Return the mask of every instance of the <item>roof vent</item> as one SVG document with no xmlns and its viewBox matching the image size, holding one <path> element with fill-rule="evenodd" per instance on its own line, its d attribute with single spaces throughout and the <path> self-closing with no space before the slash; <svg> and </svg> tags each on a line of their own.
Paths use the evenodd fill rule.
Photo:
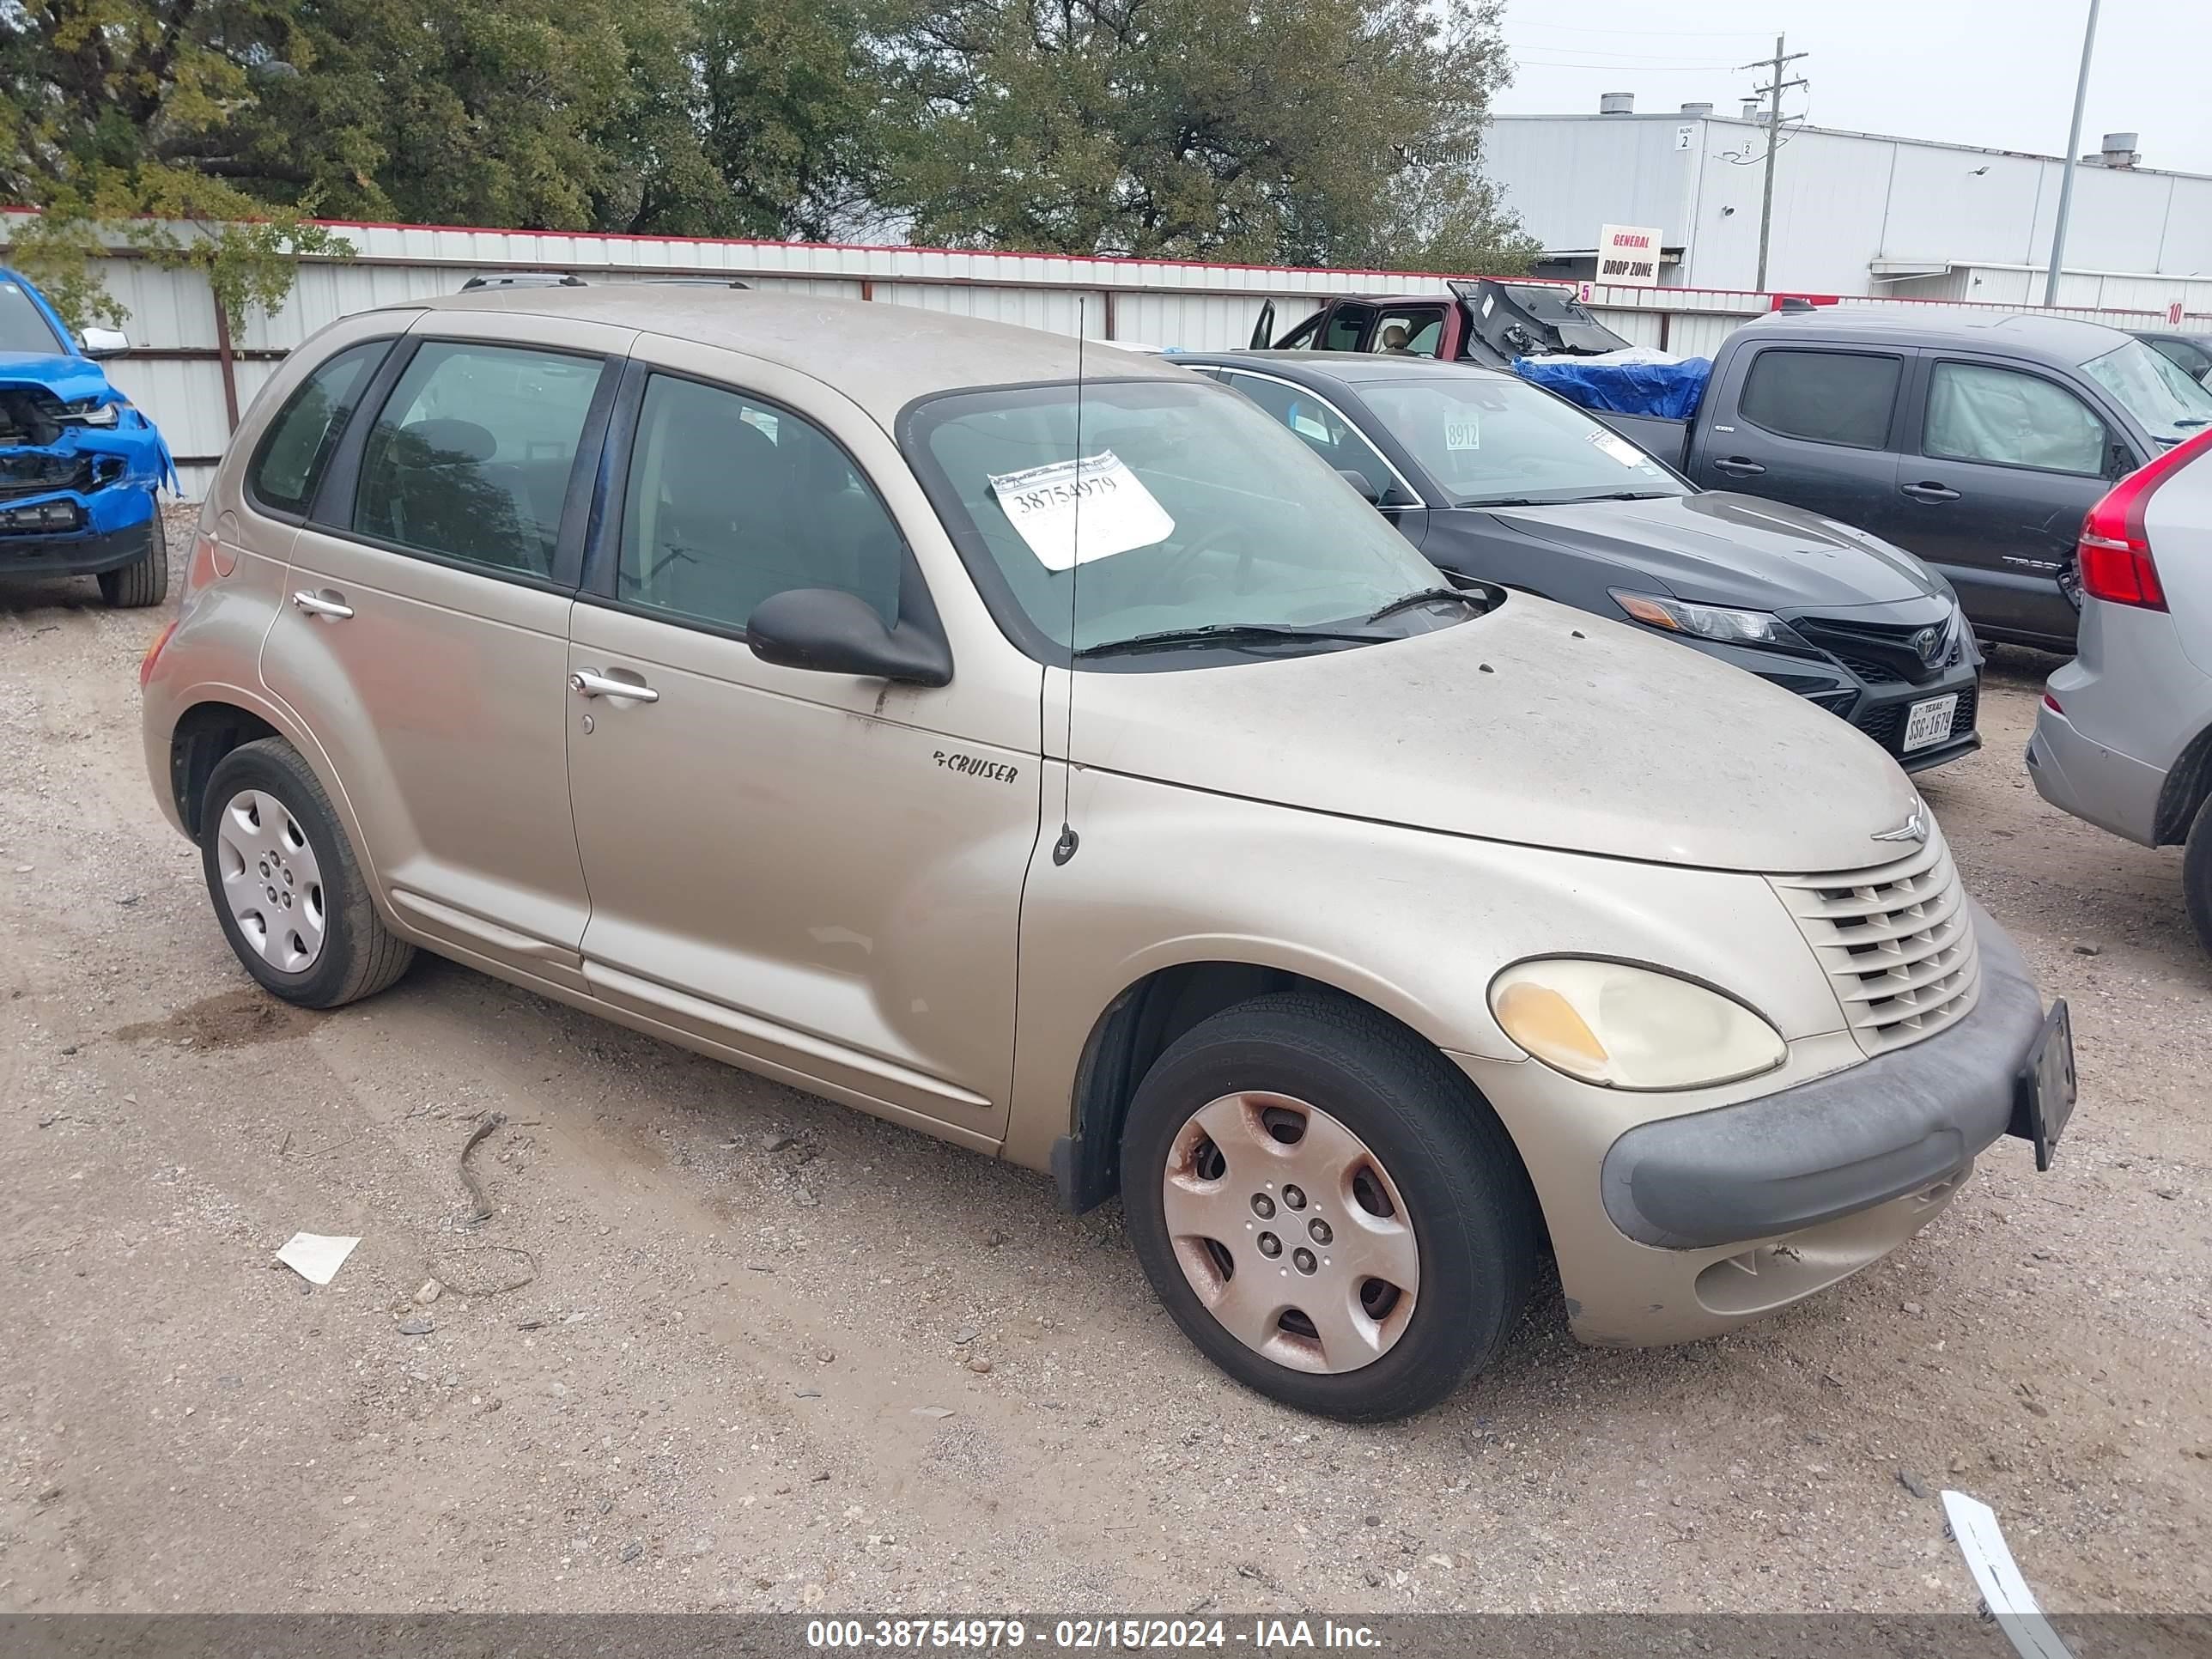
<svg viewBox="0 0 2212 1659">
<path fill-rule="evenodd" d="M 1707 101 L 1683 102 L 1680 106 L 1680 112 L 1682 115 L 1698 118 L 1709 117 L 1713 114 L 1715 107 L 1713 103 Z"/>
<path fill-rule="evenodd" d="M 1759 100 L 1747 97 L 1742 101 L 1740 118 L 1749 120 L 1763 120 L 1765 112 L 1764 106 Z"/>
<path fill-rule="evenodd" d="M 2112 168 L 2124 169 L 2133 167 L 2141 158 L 2136 148 L 2139 135 L 2135 132 L 2114 132 L 2105 134 L 2100 142 L 2100 149 L 2095 155 L 2082 157 L 2084 161 Z"/>
<path fill-rule="evenodd" d="M 1630 114 L 1633 112 L 1634 94 L 1627 92 L 1601 93 L 1599 102 L 1599 112 L 1601 115 Z"/>
</svg>

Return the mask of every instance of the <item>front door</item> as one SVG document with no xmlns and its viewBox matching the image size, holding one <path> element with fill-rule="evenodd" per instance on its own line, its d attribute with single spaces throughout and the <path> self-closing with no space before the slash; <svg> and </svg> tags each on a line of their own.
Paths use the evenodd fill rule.
<svg viewBox="0 0 2212 1659">
<path fill-rule="evenodd" d="M 593 695 L 571 695 L 566 718 L 574 823 L 592 902 L 583 970 L 597 994 L 725 1051 L 752 1067 L 988 1149 L 1002 1135 L 1011 1072 L 1020 885 L 1039 830 L 1040 770 L 1036 693 L 994 702 L 980 685 L 927 688 L 766 665 L 745 644 L 747 617 L 762 599 L 792 588 L 833 587 L 860 595 L 889 623 L 931 613 L 931 603 L 885 496 L 911 513 L 928 510 L 882 430 L 817 382 L 738 355 L 646 338 L 626 379 L 586 592 L 575 608 L 568 665 Z"/>
<path fill-rule="evenodd" d="M 563 723 L 568 629 L 597 439 L 613 389 L 609 358 L 629 341 L 628 330 L 546 319 L 530 344 L 470 337 L 478 319 L 447 314 L 401 343 L 380 371 L 358 432 L 349 434 L 293 548 L 283 607 L 263 645 L 263 678 L 315 735 L 362 831 L 363 854 L 402 920 L 453 949 L 575 985 L 587 902 L 569 811 Z"/>
<path fill-rule="evenodd" d="M 2071 642 L 2077 617 L 2058 583 L 2071 564 L 2084 516 L 2109 488 L 2124 442 L 2078 393 L 2046 374 L 2002 362 L 1929 353 L 1897 480 L 1893 538 L 1944 572 L 1978 626 L 1997 635 Z"/>
</svg>

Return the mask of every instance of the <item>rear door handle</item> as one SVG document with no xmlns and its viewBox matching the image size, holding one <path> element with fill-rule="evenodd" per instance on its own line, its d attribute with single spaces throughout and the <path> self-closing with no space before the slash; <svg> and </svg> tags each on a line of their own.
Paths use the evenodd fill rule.
<svg viewBox="0 0 2212 1659">
<path fill-rule="evenodd" d="M 574 672 L 568 678 L 569 686 L 579 696 L 586 698 L 609 696 L 646 703 L 657 702 L 659 693 L 641 681 L 603 674 L 594 670 L 586 669 Z"/>
<path fill-rule="evenodd" d="M 1905 483 L 1900 487 L 1903 493 L 1916 500 L 1929 502 L 1942 502 L 1960 500 L 1960 491 L 1934 483 Z"/>
<path fill-rule="evenodd" d="M 319 592 L 301 590 L 293 593 L 292 601 L 295 606 L 311 616 L 327 621 L 336 622 L 351 618 L 355 613 L 350 606 L 343 603 L 341 598 L 328 592 Z"/>
<path fill-rule="evenodd" d="M 1712 464 L 1716 470 L 1735 477 L 1747 477 L 1762 475 L 1765 470 L 1763 465 L 1739 457 L 1717 459 Z"/>
</svg>

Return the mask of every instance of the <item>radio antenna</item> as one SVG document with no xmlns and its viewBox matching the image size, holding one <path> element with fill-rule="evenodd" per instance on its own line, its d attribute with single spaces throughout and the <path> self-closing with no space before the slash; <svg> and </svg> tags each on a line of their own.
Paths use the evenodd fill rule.
<svg viewBox="0 0 2212 1659">
<path fill-rule="evenodd" d="M 1080 842 L 1070 822 L 1070 796 L 1073 770 L 1073 710 L 1078 672 L 1075 665 L 1079 617 L 1078 599 L 1081 563 L 1080 520 L 1083 489 L 1084 345 L 1087 327 L 1087 295 L 1078 295 L 1073 451 L 1073 502 L 1071 513 L 1070 617 L 1064 714 L 1062 790 L 1062 823 L 1052 854 L 1056 866 L 1064 866 L 1074 854 Z"/>
</svg>

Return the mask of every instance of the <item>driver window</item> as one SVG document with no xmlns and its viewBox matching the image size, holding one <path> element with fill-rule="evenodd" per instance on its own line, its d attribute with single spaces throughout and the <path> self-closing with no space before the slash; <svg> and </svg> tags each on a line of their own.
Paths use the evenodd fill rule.
<svg viewBox="0 0 2212 1659">
<path fill-rule="evenodd" d="M 1983 364 L 1948 361 L 1935 365 L 1929 394 L 1923 450 L 1929 457 L 2097 476 L 2104 470 L 2110 441 L 2103 422 L 2071 392 L 2040 377 Z"/>
<path fill-rule="evenodd" d="M 889 625 L 896 625 L 903 544 L 889 514 L 840 447 L 799 416 L 732 392 L 666 374 L 654 374 L 643 398 L 623 506 L 617 592 L 627 603 L 723 629 L 742 630 L 756 605 L 778 592 L 811 586 L 843 590 L 865 599 Z"/>
<path fill-rule="evenodd" d="M 1380 505 L 1400 506 L 1414 504 L 1380 453 L 1332 407 L 1310 392 L 1281 382 L 1232 371 L 1224 374 L 1225 383 L 1250 399 L 1300 439 L 1333 469 L 1359 472 L 1380 495 Z"/>
<path fill-rule="evenodd" d="M 1426 308 L 1383 313 L 1373 334 L 1369 349 L 1376 353 L 1434 358 L 1438 355 L 1444 315 L 1440 309 Z"/>
</svg>

